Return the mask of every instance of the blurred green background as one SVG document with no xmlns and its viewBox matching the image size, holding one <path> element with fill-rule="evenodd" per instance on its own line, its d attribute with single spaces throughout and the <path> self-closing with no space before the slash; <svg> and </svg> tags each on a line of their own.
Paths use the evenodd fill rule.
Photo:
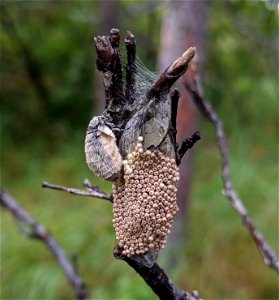
<svg viewBox="0 0 279 300">
<path fill-rule="evenodd" d="M 99 184 L 105 191 L 110 192 L 110 184 L 94 177 L 85 164 L 83 149 L 85 131 L 90 117 L 98 110 L 94 87 L 96 78 L 95 65 L 95 53 L 92 41 L 94 35 L 106 34 L 101 24 L 100 1 L 1 1 L 1 44 L 1 185 L 8 191 L 40 222 L 50 231 L 69 256 L 74 253 L 78 254 L 80 271 L 95 299 L 156 299 L 153 293 L 128 265 L 113 258 L 114 234 L 111 221 L 112 217 L 112 204 L 91 198 L 84 198 L 41 188 L 41 182 L 45 181 L 68 186 L 79 187 L 84 178 L 89 178 L 95 184 Z M 203 81 L 206 94 L 223 121 L 229 145 L 232 178 L 236 189 L 247 207 L 258 228 L 278 254 L 278 69 L 278 10 L 276 1 L 212 1 L 209 10 L 209 24 L 206 45 L 205 70 Z M 180 288 L 190 290 L 197 289 L 204 299 L 278 299 L 277 275 L 265 266 L 253 242 L 229 203 L 222 195 L 218 151 L 212 126 L 200 117 L 198 126 L 203 138 L 195 148 L 193 185 L 187 241 L 179 259 L 179 267 L 170 268 L 166 253 L 160 254 L 159 263 Z M 41 243 L 27 239 L 19 233 L 11 216 L 1 209 L 1 299 L 73 299 L 73 293 L 57 263 Z M 166 12 L 164 2 L 156 1 L 117 1 L 118 25 L 122 33 L 131 30 L 137 38 L 138 55 L 149 69 L 155 70 L 162 21 Z"/>
</svg>

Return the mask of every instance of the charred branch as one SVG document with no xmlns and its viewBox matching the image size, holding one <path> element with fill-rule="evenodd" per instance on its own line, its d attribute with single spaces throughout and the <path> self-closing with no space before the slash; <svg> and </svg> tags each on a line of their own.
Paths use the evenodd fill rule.
<svg viewBox="0 0 279 300">
<path fill-rule="evenodd" d="M 171 94 L 171 126 L 172 128 L 175 132 L 175 138 L 176 136 L 176 122 L 177 116 L 178 104 L 180 96 L 180 94 L 177 88 L 175 88 Z"/>
<path fill-rule="evenodd" d="M 187 292 L 179 290 L 168 277 L 165 273 L 163 269 L 162 269 L 155 263 L 150 267 L 145 266 L 141 262 L 136 259 L 122 255 L 122 252 L 120 248 L 116 247 L 114 250 L 114 254 L 115 258 L 123 260 L 139 274 L 144 280 L 147 284 L 161 300 L 201 300 L 196 290 L 191 294 Z"/>
<path fill-rule="evenodd" d="M 96 62 L 97 69 L 102 72 L 106 72 L 113 69 L 112 61 L 114 53 L 114 50 L 110 43 L 109 37 L 105 36 L 96 36 L 98 37 L 94 37 L 94 39 L 96 50 L 97 55 Z"/>
<path fill-rule="evenodd" d="M 176 163 L 180 164 L 182 159 L 186 152 L 194 146 L 196 142 L 200 140 L 201 138 L 199 131 L 196 131 L 192 136 L 188 138 L 183 141 L 179 150 L 178 151 L 179 161 Z"/>
<path fill-rule="evenodd" d="M 121 154 L 123 158 L 127 157 L 127 154 L 132 152 L 138 142 L 138 137 L 142 136 L 143 142 L 145 148 L 153 151 L 158 150 L 166 156 L 172 158 L 178 155 L 176 144 L 176 118 L 178 106 L 179 94 L 177 90 L 170 94 L 170 90 L 173 84 L 185 73 L 192 58 L 194 57 L 196 49 L 192 47 L 186 51 L 165 70 L 151 86 L 142 90 L 138 94 L 136 89 L 140 83 L 136 83 L 135 55 L 136 49 L 134 36 L 129 31 L 125 41 L 127 54 L 126 81 L 126 99 L 122 103 L 122 110 L 118 111 L 115 104 L 108 96 L 107 103 L 112 103 L 103 114 L 110 114 L 115 127 L 122 129 L 117 136 L 118 146 Z M 162 299 L 183 299 L 181 295 L 169 298 L 170 292 L 164 297 L 164 290 L 162 287 L 167 283 L 164 280 L 160 287 L 163 291 L 162 295 L 154 286 L 154 290 Z M 130 263 L 135 261 L 140 268 L 149 268 L 148 264 L 139 261 L 135 258 L 129 258 Z M 104 83 L 107 84 L 106 75 L 104 71 Z M 118 181 L 124 181 L 121 173 Z M 192 140 L 192 144 L 188 141 L 188 148 L 194 144 Z M 113 118 L 113 113 L 117 113 L 117 117 Z M 155 271 L 151 276 L 159 275 Z M 146 282 L 152 286 L 152 280 Z M 118 39 L 116 43 L 118 47 Z M 153 278 L 155 282 L 157 278 Z"/>
<path fill-rule="evenodd" d="M 120 112 L 125 100 L 123 87 L 122 70 L 121 60 L 119 46 L 120 35 L 118 29 L 112 29 L 109 36 L 98 36 L 94 38 L 96 48 L 97 56 L 96 62 L 98 70 L 104 73 L 104 81 L 106 100 L 106 108 L 107 112 L 112 119 L 114 123 L 119 123 L 114 121 L 120 119 L 116 116 Z"/>
<path fill-rule="evenodd" d="M 166 153 L 174 152 L 170 148 L 176 146 L 171 129 L 167 134 L 166 130 L 169 125 L 163 124 L 167 118 L 155 120 L 155 115 L 163 115 L 170 112 L 169 101 L 170 96 L 169 93 L 171 87 L 177 79 L 185 73 L 191 60 L 195 54 L 195 48 L 191 47 L 162 73 L 152 86 L 143 93 L 143 91 L 138 92 L 136 88 L 136 66 L 135 61 L 136 49 L 135 38 L 129 31 L 125 40 L 127 54 L 126 79 L 126 83 L 125 96 L 123 93 L 122 68 L 121 70 L 119 43 L 119 30 L 112 29 L 109 36 L 99 36 L 94 39 L 97 53 L 97 68 L 103 72 L 106 98 L 106 108 L 103 114 L 113 123 L 114 127 L 121 129 L 115 134 L 122 156 L 126 156 L 128 150 L 127 146 L 136 144 L 136 138 L 146 130 L 150 132 L 153 125 L 157 123 L 155 131 L 159 130 L 159 127 L 164 127 L 161 131 L 162 135 L 156 140 L 155 147 L 160 146 L 158 149 Z M 153 146 L 149 144 L 153 137 L 151 137 L 146 148 Z M 170 138 L 174 146 L 168 146 Z M 177 101 L 175 99 L 173 108 L 176 110 L 175 106 Z M 174 113 L 172 123 L 174 124 L 174 117 L 176 113 Z M 167 138 L 165 143 L 163 138 Z M 149 124 L 146 128 L 147 122 Z"/>
<path fill-rule="evenodd" d="M 137 69 L 136 64 L 136 41 L 134 36 L 129 30 L 125 39 L 126 50 L 127 54 L 126 76 L 126 91 L 125 96 L 128 100 L 127 101 L 131 104 L 133 104 L 136 99 L 136 91 L 135 87 L 136 79 L 136 73 Z"/>
<path fill-rule="evenodd" d="M 178 104 L 180 96 L 180 94 L 177 88 L 175 88 L 170 95 L 171 99 L 171 119 L 170 130 L 170 138 L 175 149 L 175 156 L 176 162 L 180 162 L 180 158 L 178 152 L 178 146 L 176 142 L 177 126 L 176 128 L 177 116 Z"/>
</svg>

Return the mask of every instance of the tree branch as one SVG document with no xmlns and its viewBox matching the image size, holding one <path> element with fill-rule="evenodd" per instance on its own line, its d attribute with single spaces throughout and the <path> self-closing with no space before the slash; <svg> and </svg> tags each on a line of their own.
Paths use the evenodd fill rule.
<svg viewBox="0 0 279 300">
<path fill-rule="evenodd" d="M 129 257 L 122 255 L 122 251 L 118 246 L 114 250 L 114 254 L 115 258 L 120 259 L 124 261 L 138 273 L 151 288 L 158 297 L 162 300 L 201 300 L 197 291 L 195 291 L 191 294 L 187 292 L 179 290 L 165 273 L 163 269 L 161 269 L 157 263 L 154 263 L 152 267 L 148 267 L 142 264 L 140 261 L 133 257 Z"/>
<path fill-rule="evenodd" d="M 266 265 L 272 269 L 279 273 L 279 260 L 277 255 L 264 238 L 264 236 L 257 229 L 249 215 L 248 212 L 243 203 L 235 191 L 230 177 L 230 173 L 228 157 L 228 150 L 227 143 L 224 132 L 222 123 L 218 116 L 212 107 L 209 102 L 204 99 L 202 88 L 199 81 L 198 75 L 194 71 L 194 81 L 192 86 L 185 86 L 192 94 L 194 102 L 199 109 L 203 116 L 207 118 L 215 127 L 219 150 L 220 151 L 221 161 L 222 179 L 224 188 L 223 193 L 231 203 L 233 207 L 241 217 L 243 221 L 243 224 L 247 229 L 254 241 Z"/>
<path fill-rule="evenodd" d="M 77 299 L 82 300 L 86 300 L 90 298 L 88 291 L 83 280 L 76 271 L 74 267 L 71 263 L 67 258 L 62 248 L 58 244 L 55 240 L 46 230 L 43 226 L 39 223 L 18 204 L 17 201 L 8 194 L 2 190 L 0 190 L 0 204 L 5 208 L 12 214 L 15 219 L 17 223 L 22 222 L 30 226 L 31 231 L 28 235 L 28 237 L 37 239 L 44 243 L 45 245 L 50 251 L 55 258 L 62 269 L 68 281 L 73 288 L 76 294 Z M 25 233 L 26 236 L 26 230 Z"/>
<path fill-rule="evenodd" d="M 161 75 L 159 79 L 158 79 L 153 87 L 153 89 L 157 91 L 162 89 L 163 88 L 167 87 L 171 87 L 175 81 L 183 75 L 187 70 L 190 62 L 194 56 L 196 52 L 196 48 L 194 47 L 190 47 L 183 53 L 181 57 L 177 58 Z"/>
<path fill-rule="evenodd" d="M 88 180 L 85 180 L 83 184 L 88 188 L 85 190 L 78 189 L 74 188 L 51 184 L 47 182 L 43 182 L 42 185 L 43 188 L 48 188 L 63 191 L 73 194 L 83 196 L 88 196 L 97 198 L 110 201 L 111 202 L 113 202 L 113 199 L 112 194 L 108 194 L 101 191 L 99 188 L 92 185 L 90 183 Z"/>
<path fill-rule="evenodd" d="M 122 114 L 123 106 L 126 100 L 124 94 L 122 75 L 122 67 L 120 57 L 119 43 L 120 39 L 120 34 L 118 29 L 111 29 L 109 36 L 98 36 L 94 38 L 97 56 L 96 64 L 99 71 L 103 72 L 104 76 L 104 83 L 106 99 L 106 110 L 112 119 L 113 123 L 117 123 L 118 119 L 122 119 Z"/>
<path fill-rule="evenodd" d="M 147 97 L 147 101 L 142 104 L 146 104 L 156 93 L 164 93 L 169 90 L 174 83 L 187 71 L 190 62 L 194 56 L 196 52 L 196 48 L 194 47 L 190 47 L 178 58 L 160 75 L 158 79 L 148 93 Z"/>
</svg>

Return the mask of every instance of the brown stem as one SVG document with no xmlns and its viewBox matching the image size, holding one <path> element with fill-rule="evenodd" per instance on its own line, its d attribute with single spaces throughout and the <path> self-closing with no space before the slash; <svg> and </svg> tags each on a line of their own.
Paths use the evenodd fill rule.
<svg viewBox="0 0 279 300">
<path fill-rule="evenodd" d="M 82 300 L 86 300 L 90 299 L 88 291 L 83 280 L 76 271 L 73 265 L 67 258 L 64 251 L 58 244 L 55 239 L 51 236 L 45 228 L 39 223 L 17 203 L 17 201 L 8 194 L 2 190 L 0 190 L 0 202 L 13 216 L 17 222 L 22 222 L 28 225 L 31 229 L 31 233 L 28 234 L 29 237 L 38 239 L 45 244 L 55 258 L 62 269 L 67 279 L 73 288 L 76 294 L 77 299 Z"/>
<path fill-rule="evenodd" d="M 227 143 L 224 132 L 222 123 L 215 111 L 213 109 L 209 102 L 204 99 L 203 93 L 198 77 L 197 73 L 195 73 L 193 85 L 192 87 L 186 86 L 186 87 L 192 94 L 194 102 L 199 109 L 202 114 L 214 125 L 216 132 L 217 140 L 221 158 L 221 163 L 222 177 L 224 189 L 223 193 L 231 203 L 233 207 L 241 217 L 244 225 L 247 229 L 254 241 L 258 249 L 261 254 L 266 265 L 268 265 L 272 269 L 279 273 L 279 260 L 277 255 L 264 238 L 264 236 L 257 229 L 249 215 L 247 210 L 243 203 L 235 191 L 230 177 L 230 171 L 228 157 L 228 150 Z"/>
<path fill-rule="evenodd" d="M 110 201 L 111 202 L 113 202 L 113 198 L 111 194 L 103 193 L 105 192 L 100 191 L 100 189 L 93 186 L 88 187 L 88 189 L 87 190 L 83 190 L 74 188 L 51 184 L 47 182 L 43 182 L 42 185 L 43 188 L 48 188 L 63 191 L 73 194 L 83 196 L 88 196 L 97 198 Z"/>
</svg>

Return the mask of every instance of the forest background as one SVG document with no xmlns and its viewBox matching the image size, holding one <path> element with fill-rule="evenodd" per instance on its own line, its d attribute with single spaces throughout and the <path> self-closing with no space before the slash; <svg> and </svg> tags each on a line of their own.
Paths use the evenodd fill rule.
<svg viewBox="0 0 279 300">
<path fill-rule="evenodd" d="M 102 26 L 101 1 L 1 1 L 1 45 L 1 184 L 38 220 L 46 226 L 68 254 L 78 253 L 80 273 L 84 278 L 95 299 L 155 299 L 154 294 L 138 275 L 124 263 L 113 258 L 114 235 L 111 205 L 96 199 L 79 197 L 40 188 L 43 180 L 62 185 L 78 187 L 84 178 L 88 178 L 109 193 L 111 189 L 110 184 L 95 177 L 86 166 L 83 149 L 86 127 L 91 117 L 101 111 L 95 91 L 96 78 L 93 36 L 107 34 Z M 235 187 L 256 223 L 270 244 L 278 251 L 278 69 L 278 9 L 276 1 L 210 1 L 207 34 L 205 45 L 204 72 L 202 81 L 206 95 L 223 121 L 228 139 L 232 177 Z M 189 290 L 198 289 L 202 297 L 209 299 L 278 299 L 278 288 L 276 274 L 265 266 L 251 238 L 241 224 L 241 220 L 221 193 L 222 187 L 220 176 L 219 158 L 214 131 L 210 124 L 199 118 L 197 126 L 203 139 L 196 145 L 193 160 L 192 190 L 188 216 L 186 242 L 179 252 L 179 264 L 174 268 L 168 262 L 167 251 L 159 256 L 160 264 L 179 287 Z M 70 299 L 74 296 L 62 272 L 50 253 L 40 243 L 26 240 L 18 231 L 11 216 L 1 210 L 1 299 Z M 158 71 L 156 62 L 160 41 L 161 23 L 166 13 L 166 1 L 116 1 L 117 26 L 124 37 L 126 30 L 131 30 L 136 35 L 138 55 L 149 70 Z"/>
</svg>

